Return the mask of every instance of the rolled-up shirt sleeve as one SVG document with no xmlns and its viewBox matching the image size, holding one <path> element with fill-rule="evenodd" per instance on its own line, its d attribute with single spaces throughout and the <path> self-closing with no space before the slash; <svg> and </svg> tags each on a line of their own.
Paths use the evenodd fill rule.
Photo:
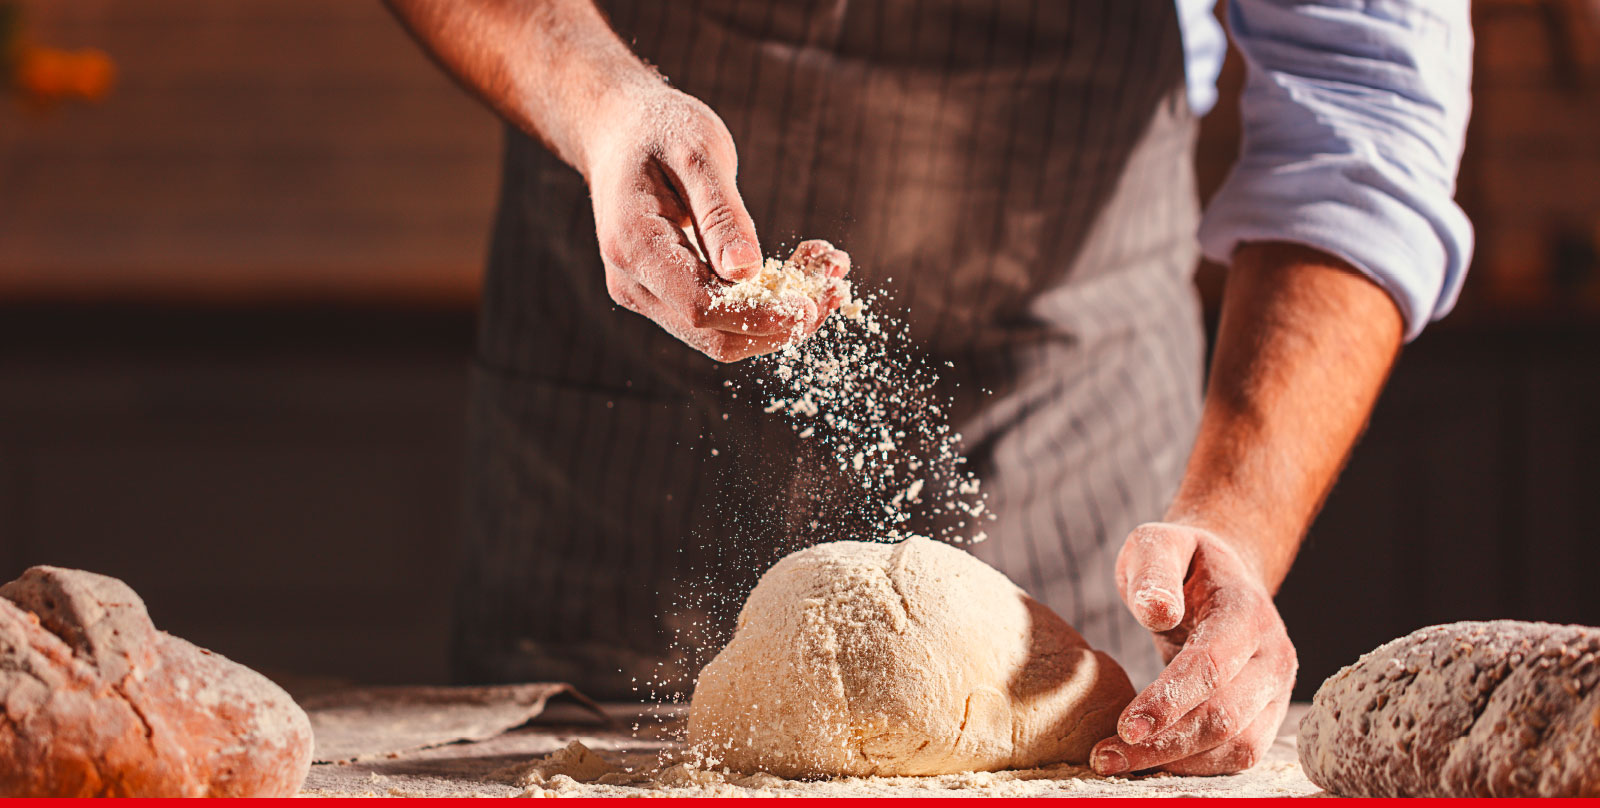
<svg viewBox="0 0 1600 808">
<path fill-rule="evenodd" d="M 1389 293 L 1403 314 L 1408 340 L 1454 305 L 1472 253 L 1472 226 L 1452 197 L 1469 112 L 1472 38 L 1468 0 L 1230 0 L 1228 14 L 1232 36 L 1248 67 L 1241 103 L 1243 135 L 1239 162 L 1207 208 L 1199 234 L 1205 255 L 1225 264 L 1241 241 L 1289 241 L 1315 247 L 1348 261 Z"/>
</svg>

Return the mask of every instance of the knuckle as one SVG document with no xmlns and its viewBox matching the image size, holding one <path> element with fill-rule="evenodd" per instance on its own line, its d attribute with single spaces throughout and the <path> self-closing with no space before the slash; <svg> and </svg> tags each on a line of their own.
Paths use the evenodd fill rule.
<svg viewBox="0 0 1600 808">
<path fill-rule="evenodd" d="M 608 274 L 607 283 L 607 291 L 609 296 L 614 303 L 626 308 L 630 307 L 631 297 L 621 284 L 614 281 Z"/>
<path fill-rule="evenodd" d="M 1149 551 L 1158 548 L 1167 541 L 1167 531 L 1160 525 L 1153 523 L 1148 523 L 1135 528 L 1129 537 L 1128 544 L 1141 551 Z"/>
<path fill-rule="evenodd" d="M 634 250 L 628 243 L 619 239 L 611 238 L 609 239 L 602 239 L 600 249 L 603 262 L 610 267 L 619 268 L 631 266 L 634 255 Z"/>
<path fill-rule="evenodd" d="M 720 239 L 733 237 L 738 235 L 738 228 L 739 216 L 730 202 L 723 198 L 719 198 L 698 216 L 701 231 L 711 237 Z"/>
<path fill-rule="evenodd" d="M 689 130 L 694 140 L 710 149 L 721 149 L 732 145 L 732 137 L 726 125 L 710 106 L 701 101 L 690 96 L 692 107 L 697 114 L 693 115 Z"/>
<path fill-rule="evenodd" d="M 1260 744 L 1247 740 L 1241 740 L 1233 743 L 1228 758 L 1228 762 L 1239 770 L 1243 770 L 1251 768 L 1258 764 L 1264 755 L 1265 748 Z"/>
<path fill-rule="evenodd" d="M 1204 723 L 1204 734 L 1212 738 L 1223 739 L 1230 737 L 1235 733 L 1236 720 L 1230 709 L 1223 707 L 1216 707 L 1207 712 Z"/>
<path fill-rule="evenodd" d="M 1156 523 L 1143 523 L 1134 528 L 1130 535 L 1130 539 L 1137 540 L 1145 540 L 1158 535 L 1162 532 L 1160 526 Z"/>
<path fill-rule="evenodd" d="M 633 311 L 637 311 L 638 302 L 629 285 L 616 272 L 606 272 L 606 284 L 608 293 L 613 302 L 622 307 Z"/>
<path fill-rule="evenodd" d="M 702 306 L 693 305 L 688 307 L 684 314 L 686 319 L 691 326 L 698 329 L 707 328 L 711 322 L 712 318 L 708 309 Z"/>
<path fill-rule="evenodd" d="M 718 333 L 711 339 L 707 353 L 714 359 L 721 362 L 730 363 L 738 360 L 742 355 L 737 344 L 738 339 L 729 334 Z"/>
<path fill-rule="evenodd" d="M 685 172 L 702 181 L 714 174 L 715 166 L 715 160 L 709 147 L 702 141 L 697 138 L 680 147 L 676 156 L 681 167 Z"/>
<path fill-rule="evenodd" d="M 676 162 L 681 170 L 706 174 L 714 173 L 732 153 L 732 140 L 726 129 L 715 116 L 706 109 L 705 114 L 696 117 L 679 130 L 679 135 L 668 145 L 667 156 Z"/>
<path fill-rule="evenodd" d="M 1198 655 L 1197 666 L 1197 675 L 1206 692 L 1211 692 L 1217 689 L 1222 683 L 1222 668 L 1212 650 L 1208 648 L 1201 648 Z"/>
<path fill-rule="evenodd" d="M 1291 645 L 1281 655 L 1277 666 L 1280 677 L 1288 680 L 1292 683 L 1298 672 L 1298 659 L 1295 651 Z"/>
</svg>

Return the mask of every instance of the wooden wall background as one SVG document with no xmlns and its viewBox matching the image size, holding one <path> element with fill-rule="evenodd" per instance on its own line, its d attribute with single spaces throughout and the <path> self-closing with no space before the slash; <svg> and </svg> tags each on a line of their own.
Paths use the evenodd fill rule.
<svg viewBox="0 0 1600 808">
<path fill-rule="evenodd" d="M 1462 314 L 1489 319 L 1600 318 L 1600 0 L 1478 0 L 1474 4 L 1476 47 L 1474 110 L 1460 184 L 1460 197 L 1474 221 L 1479 239 L 1473 281 L 1463 298 Z"/>
<path fill-rule="evenodd" d="M 48 115 L 32 115 L 17 105 L 0 102 L 0 299 L 34 298 L 398 301 L 468 305 L 475 294 L 496 186 L 499 124 L 430 64 L 376 0 L 29 0 L 22 5 L 34 38 L 57 47 L 98 46 L 112 55 L 119 68 L 118 86 L 103 104 L 63 106 Z"/>
</svg>

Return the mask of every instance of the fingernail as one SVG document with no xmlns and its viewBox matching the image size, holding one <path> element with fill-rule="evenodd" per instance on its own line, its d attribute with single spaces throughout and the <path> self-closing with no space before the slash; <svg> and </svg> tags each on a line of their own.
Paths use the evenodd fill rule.
<svg viewBox="0 0 1600 808">
<path fill-rule="evenodd" d="M 1180 613 L 1179 602 L 1172 593 L 1163 588 L 1150 587 L 1138 591 L 1135 595 L 1135 603 L 1149 613 L 1151 618 L 1165 622 L 1173 619 L 1173 615 Z"/>
<path fill-rule="evenodd" d="M 1096 755 L 1094 760 L 1093 767 L 1096 773 L 1103 775 L 1112 775 L 1120 773 L 1126 770 L 1128 765 L 1126 758 L 1118 751 L 1107 749 Z"/>
<path fill-rule="evenodd" d="M 738 241 L 725 246 L 722 251 L 720 267 L 724 273 L 737 273 L 757 267 L 761 264 L 761 256 L 758 250 L 747 242 Z"/>
<path fill-rule="evenodd" d="M 1154 723 L 1149 717 L 1142 715 L 1134 715 L 1125 722 L 1122 733 L 1123 740 L 1129 743 L 1137 743 L 1149 736 L 1154 729 Z"/>
</svg>

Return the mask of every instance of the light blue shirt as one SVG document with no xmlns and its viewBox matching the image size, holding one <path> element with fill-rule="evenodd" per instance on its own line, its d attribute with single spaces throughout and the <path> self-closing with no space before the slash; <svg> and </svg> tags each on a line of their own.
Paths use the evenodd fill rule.
<svg viewBox="0 0 1600 808">
<path fill-rule="evenodd" d="M 1455 179 L 1471 105 L 1470 82 L 1473 41 L 1468 0 L 1230 0 L 1227 13 L 1233 40 L 1246 60 L 1248 75 L 1242 98 L 1243 141 L 1238 163 L 1205 212 L 1198 237 L 1206 257 L 1225 263 L 1241 241 L 1277 240 L 1305 244 L 1341 257 L 1370 277 L 1392 296 L 1405 318 L 1407 340 L 1453 308 L 1474 248 L 1472 225 L 1453 200 Z M 1212 107 L 1227 41 L 1213 14 L 1214 0 L 1176 0 L 1182 29 L 1190 104 L 1202 115 Z"/>
</svg>

